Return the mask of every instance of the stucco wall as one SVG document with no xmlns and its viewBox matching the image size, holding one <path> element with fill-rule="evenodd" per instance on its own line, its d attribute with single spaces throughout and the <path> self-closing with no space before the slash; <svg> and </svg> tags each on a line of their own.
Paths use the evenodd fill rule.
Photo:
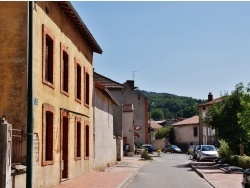
<svg viewBox="0 0 250 188">
<path fill-rule="evenodd" d="M 95 141 L 95 155 L 94 166 L 96 170 L 103 170 L 108 167 L 113 166 L 115 165 L 116 161 L 116 140 L 114 136 L 113 135 L 113 109 L 114 104 L 104 95 L 97 89 L 95 89 L 94 108 L 94 122 L 95 138 L 94 143 Z"/>
<path fill-rule="evenodd" d="M 22 130 L 26 132 L 27 119 L 26 118 L 27 110 L 26 105 L 27 107 L 27 23 L 27 2 L 0 2 L 0 8 L 1 12 L 0 17 L 0 38 L 1 46 L 0 55 L 1 59 L 0 64 L 0 73 L 1 77 L 0 82 L 0 117 L 5 116 L 8 121 L 13 125 L 13 129 L 17 129 Z M 19 142 L 18 147 L 22 147 L 23 149 L 21 153 L 13 149 L 13 155 L 18 157 L 19 161 L 24 162 L 26 161 L 24 157 L 21 157 L 26 155 L 26 139 Z M 12 161 L 17 162 L 14 158 Z"/>
<path fill-rule="evenodd" d="M 33 187 L 52 187 L 60 183 L 61 163 L 61 119 L 61 108 L 69 110 L 69 135 L 68 146 L 69 148 L 68 179 L 75 178 L 93 170 L 93 164 L 94 160 L 93 151 L 93 109 L 92 105 L 93 75 L 93 67 L 92 62 L 93 56 L 93 52 L 80 34 L 61 10 L 56 2 L 41 2 L 37 1 L 34 8 L 33 33 L 33 46 L 34 96 L 36 103 L 34 103 L 34 132 L 38 137 L 38 154 L 33 169 Z M 1 72 L 0 86 L 1 90 L 0 95 L 0 115 L 5 115 L 7 120 L 13 125 L 13 128 L 19 128 L 26 132 L 27 90 L 27 18 L 28 2 L 1 2 L 0 26 L 1 54 L 0 70 Z M 54 157 L 52 165 L 44 166 L 41 165 L 42 155 L 42 142 L 43 138 L 42 129 L 43 122 L 42 111 L 42 107 L 46 102 L 55 108 L 54 121 L 53 153 Z M 54 50 L 54 89 L 42 83 L 42 48 L 43 46 L 42 25 L 49 29 L 53 36 Z M 90 81 L 89 106 L 84 106 L 84 82 L 82 81 L 82 98 L 80 103 L 75 100 L 75 58 L 81 66 L 82 76 L 80 80 L 84 80 L 84 70 L 88 70 Z M 65 46 L 69 55 L 69 91 L 67 96 L 60 92 L 61 83 L 60 76 L 60 68 L 61 55 L 60 47 L 61 43 Z M 82 126 L 81 131 L 81 160 L 75 160 L 75 116 L 80 117 Z M 85 148 L 84 143 L 85 136 L 84 131 L 84 126 L 87 122 L 89 126 L 89 158 L 85 160 L 84 155 Z M 22 150 L 25 162 L 26 149 L 26 139 L 24 139 Z M 86 115 L 76 115 L 76 113 Z M 15 183 L 22 187 L 23 185 Z"/>
<path fill-rule="evenodd" d="M 146 135 L 147 129 L 146 131 L 147 127 L 148 129 L 146 120 L 147 114 L 148 113 L 144 110 L 146 109 L 145 102 L 145 97 L 140 91 L 134 90 L 128 87 L 127 87 L 125 91 L 124 90 L 123 104 L 133 104 L 134 110 L 134 126 L 139 125 L 141 126 L 141 130 L 135 130 L 136 135 L 140 135 L 139 136 L 135 136 L 135 142 L 142 144 L 145 144 L 147 141 Z"/>
<path fill-rule="evenodd" d="M 60 183 L 61 146 L 60 133 L 60 108 L 64 108 L 75 112 L 87 115 L 89 118 L 81 116 L 81 123 L 82 127 L 81 132 L 82 141 L 81 148 L 82 153 L 81 160 L 74 160 L 75 138 L 75 113 L 69 113 L 69 155 L 69 178 L 74 178 L 93 170 L 93 164 L 94 160 L 93 151 L 93 137 L 92 102 L 93 78 L 92 62 L 91 62 L 93 54 L 86 43 L 75 29 L 64 13 L 60 10 L 55 2 L 38 2 L 34 14 L 34 52 L 35 50 L 34 57 L 34 73 L 35 77 L 34 82 L 35 87 L 34 96 L 38 101 L 38 105 L 34 106 L 34 112 L 35 116 L 34 121 L 34 132 L 38 133 L 41 141 L 42 129 L 41 130 L 42 121 L 42 104 L 47 103 L 51 105 L 55 108 L 55 134 L 55 160 L 54 165 L 50 166 L 42 167 L 39 165 L 34 168 L 35 173 L 34 180 L 37 186 L 42 184 L 48 186 L 55 185 Z M 43 24 L 47 27 L 54 36 L 54 64 L 55 70 L 54 77 L 55 87 L 54 89 L 42 83 L 42 71 L 41 67 L 42 61 L 42 27 Z M 90 104 L 88 108 L 84 104 L 84 88 L 82 87 L 82 98 L 80 103 L 75 100 L 75 61 L 76 59 L 82 68 L 81 80 L 84 80 L 84 75 L 83 70 L 87 68 L 90 78 Z M 62 43 L 67 49 L 69 56 L 69 91 L 67 96 L 60 92 L 60 77 L 60 43 Z M 90 130 L 89 131 L 90 154 L 89 159 L 85 160 L 84 157 L 84 127 L 85 122 L 88 122 Z M 45 12 L 46 7 L 49 9 L 49 13 Z M 40 148 L 42 148 L 42 144 L 40 141 Z M 53 178 L 48 178 L 52 175 L 53 173 Z M 82 86 L 84 86 L 83 81 Z"/>
<path fill-rule="evenodd" d="M 130 152 L 134 152 L 135 148 L 134 141 L 134 134 L 133 119 L 134 119 L 133 116 L 133 111 L 126 111 L 128 112 L 123 112 L 123 128 L 124 132 L 123 136 L 127 138 L 127 144 L 129 144 L 130 148 L 129 147 Z"/>
<path fill-rule="evenodd" d="M 194 137 L 194 127 L 198 127 L 198 125 L 190 125 L 186 126 L 177 126 L 179 127 L 175 126 L 174 129 L 175 135 L 175 139 L 177 143 L 185 143 L 190 144 L 188 143 L 193 142 L 193 144 L 198 144 L 199 142 L 199 136 Z"/>
</svg>

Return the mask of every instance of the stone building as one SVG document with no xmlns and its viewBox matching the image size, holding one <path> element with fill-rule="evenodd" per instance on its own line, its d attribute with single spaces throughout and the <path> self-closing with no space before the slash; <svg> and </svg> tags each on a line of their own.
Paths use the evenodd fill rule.
<svg viewBox="0 0 250 188">
<path fill-rule="evenodd" d="M 62 2 L 38 1 L 33 4 L 33 22 L 29 25 L 28 14 L 28 2 L 1 2 L 0 5 L 1 12 L 0 17 L 0 39 L 2 47 L 0 53 L 1 58 L 0 67 L 1 74 L 0 85 L 0 115 L 5 117 L 12 125 L 13 129 L 13 151 L 12 162 L 26 165 L 27 157 L 27 136 L 27 106 L 28 86 L 27 82 L 28 56 L 28 51 L 33 47 L 33 92 L 34 100 L 33 109 L 34 114 L 33 121 L 34 129 L 33 140 L 33 187 L 52 187 L 65 180 L 75 178 L 93 170 L 93 109 L 92 105 L 93 75 L 93 54 L 96 53 L 102 54 L 102 50 L 95 40 L 92 35 L 75 10 L 72 6 L 70 2 Z M 14 187 L 25 187 L 25 179 L 23 174 L 16 177 Z M 32 46 L 28 46 L 28 40 L 30 36 L 28 32 L 29 27 L 33 28 Z"/>
</svg>

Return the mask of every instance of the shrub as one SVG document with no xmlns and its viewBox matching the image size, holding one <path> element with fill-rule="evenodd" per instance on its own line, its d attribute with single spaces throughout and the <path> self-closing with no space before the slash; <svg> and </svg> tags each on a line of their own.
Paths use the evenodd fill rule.
<svg viewBox="0 0 250 188">
<path fill-rule="evenodd" d="M 152 157 L 148 154 L 148 150 L 146 149 L 144 149 L 141 154 L 141 158 L 147 160 L 152 160 Z"/>
<path fill-rule="evenodd" d="M 231 156 L 232 158 L 233 153 L 230 149 L 227 142 L 223 140 L 219 140 L 220 144 L 220 146 L 218 152 L 221 158 L 227 162 L 231 161 L 232 160 Z"/>
<path fill-rule="evenodd" d="M 245 155 L 244 156 L 240 156 L 238 159 L 238 166 L 245 169 L 250 168 L 250 157 Z"/>
</svg>

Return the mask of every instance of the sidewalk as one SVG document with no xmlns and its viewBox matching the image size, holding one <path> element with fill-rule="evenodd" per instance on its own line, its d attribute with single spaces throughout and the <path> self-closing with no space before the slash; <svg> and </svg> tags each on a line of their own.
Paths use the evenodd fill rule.
<svg viewBox="0 0 250 188">
<path fill-rule="evenodd" d="M 126 184 L 143 166 L 149 162 L 149 161 L 141 159 L 140 154 L 132 157 L 124 157 L 122 161 L 121 161 L 116 165 L 105 170 L 100 172 L 94 171 L 80 177 L 63 182 L 59 185 L 54 188 L 80 188 L 84 187 L 93 188 L 121 188 L 126 185 Z M 219 164 L 208 162 L 199 162 L 193 161 L 189 164 L 193 170 L 203 178 L 212 186 L 216 188 L 243 188 L 241 183 L 243 177 L 242 172 L 236 171 L 231 171 L 218 165 Z M 152 155 L 153 157 L 157 157 L 157 155 Z"/>
<path fill-rule="evenodd" d="M 150 161 L 142 160 L 139 155 L 135 155 L 137 156 L 129 157 L 124 157 L 122 161 L 121 161 L 116 165 L 107 169 L 104 171 L 99 172 L 95 171 L 86 174 L 86 175 L 73 179 L 63 182 L 59 185 L 54 188 L 80 188 L 84 187 L 93 188 L 121 188 L 126 184 L 128 180 L 134 176 L 140 169 L 143 165 L 149 162 Z"/>
<path fill-rule="evenodd" d="M 217 188 L 242 188 L 242 184 L 241 184 L 243 176 L 243 173 L 238 171 L 229 171 L 221 167 L 215 163 L 203 162 L 191 162 L 190 164 L 191 168 L 195 171 L 209 183 L 214 187 Z"/>
</svg>

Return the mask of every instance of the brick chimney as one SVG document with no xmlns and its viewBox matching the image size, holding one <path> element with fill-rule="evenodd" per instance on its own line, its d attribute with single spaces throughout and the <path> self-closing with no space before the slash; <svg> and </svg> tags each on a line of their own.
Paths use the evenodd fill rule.
<svg viewBox="0 0 250 188">
<path fill-rule="evenodd" d="M 208 97 L 208 102 L 213 100 L 213 96 L 211 92 L 209 92 Z"/>
</svg>

